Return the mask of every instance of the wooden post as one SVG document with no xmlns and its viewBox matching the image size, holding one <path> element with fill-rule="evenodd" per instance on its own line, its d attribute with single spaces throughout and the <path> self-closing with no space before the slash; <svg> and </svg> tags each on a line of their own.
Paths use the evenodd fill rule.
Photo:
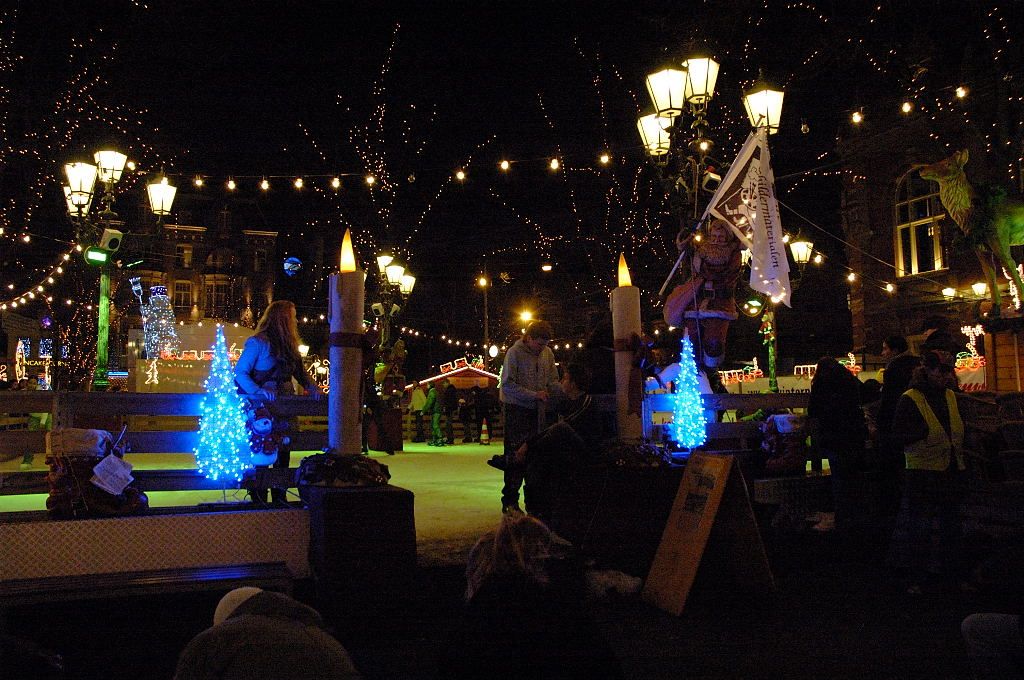
<svg viewBox="0 0 1024 680">
<path fill-rule="evenodd" d="M 340 272 L 329 276 L 330 364 L 330 385 L 328 409 L 328 441 L 333 454 L 356 455 L 361 454 L 362 367 L 363 317 L 365 293 L 365 273 L 356 267 L 350 233 L 347 229 L 343 240 Z"/>
</svg>

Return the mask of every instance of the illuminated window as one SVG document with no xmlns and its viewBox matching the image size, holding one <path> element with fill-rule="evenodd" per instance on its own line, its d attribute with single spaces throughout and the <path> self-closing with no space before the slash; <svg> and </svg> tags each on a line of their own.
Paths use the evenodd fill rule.
<svg viewBox="0 0 1024 680">
<path fill-rule="evenodd" d="M 938 194 L 939 188 L 937 183 L 921 179 L 916 173 L 910 173 L 897 185 L 895 205 L 895 228 L 894 232 L 897 276 L 903 277 L 938 270 L 944 268 L 941 222 L 945 216 Z"/>
<path fill-rule="evenodd" d="M 39 342 L 39 358 L 51 358 L 53 351 L 53 338 L 41 338 Z"/>
<path fill-rule="evenodd" d="M 31 338 L 27 337 L 18 338 L 22 344 L 23 351 L 26 358 L 30 358 L 32 355 L 32 345 Z"/>
<path fill-rule="evenodd" d="M 175 281 L 174 288 L 173 304 L 175 312 L 188 314 L 191 310 L 192 304 L 192 283 L 189 281 Z"/>
<path fill-rule="evenodd" d="M 175 258 L 175 265 L 179 268 L 192 268 L 192 245 L 178 245 L 176 245 Z"/>
<path fill-rule="evenodd" d="M 228 309 L 227 310 L 230 296 L 230 284 L 226 282 L 212 282 L 208 279 L 205 287 L 206 297 L 206 315 L 210 317 L 219 318 L 225 318 L 229 316 Z"/>
</svg>

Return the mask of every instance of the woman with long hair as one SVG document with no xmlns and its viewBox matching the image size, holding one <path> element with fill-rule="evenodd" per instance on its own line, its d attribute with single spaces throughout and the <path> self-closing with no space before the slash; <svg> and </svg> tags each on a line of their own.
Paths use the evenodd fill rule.
<svg viewBox="0 0 1024 680">
<path fill-rule="evenodd" d="M 298 348 L 301 341 L 297 328 L 296 307 L 290 300 L 276 300 L 267 307 L 258 322 L 255 334 L 247 340 L 235 368 L 235 380 L 239 393 L 259 398 L 250 402 L 273 402 L 278 395 L 295 395 L 293 378 L 302 386 L 307 394 L 319 399 L 322 395 L 321 390 L 304 371 L 301 356 Z M 272 425 L 270 433 L 259 427 L 254 428 L 255 420 L 252 416 L 255 409 L 250 408 L 249 426 L 254 455 L 264 454 L 268 457 L 277 454 L 272 466 L 288 468 L 290 461 L 290 448 L 281 438 L 273 436 L 273 430 L 282 430 Z M 253 500 L 266 503 L 267 489 L 250 489 Z M 286 502 L 286 489 L 272 489 L 272 501 Z"/>
</svg>

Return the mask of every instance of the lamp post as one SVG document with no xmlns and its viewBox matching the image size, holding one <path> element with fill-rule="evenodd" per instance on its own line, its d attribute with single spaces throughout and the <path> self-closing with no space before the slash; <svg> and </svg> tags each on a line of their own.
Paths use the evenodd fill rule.
<svg viewBox="0 0 1024 680">
<path fill-rule="evenodd" d="M 411 294 L 415 284 L 416 278 L 404 265 L 396 261 L 390 253 L 383 252 L 376 257 L 378 268 L 378 293 L 379 301 L 370 306 L 374 315 L 378 320 L 380 331 L 378 350 L 382 353 L 387 349 L 390 339 L 391 325 L 392 319 L 400 313 L 403 306 Z"/>
<path fill-rule="evenodd" d="M 483 346 L 486 354 L 490 346 L 489 327 L 488 302 L 488 289 L 491 285 L 485 269 L 485 272 L 478 277 L 477 284 L 482 290 L 483 294 Z"/>
<path fill-rule="evenodd" d="M 95 164 L 80 162 L 66 164 L 64 169 L 68 184 L 63 187 L 68 211 L 78 230 L 78 240 L 85 243 L 84 258 L 88 264 L 99 266 L 100 271 L 96 358 L 92 387 L 93 391 L 104 391 L 108 386 L 110 280 L 109 257 L 119 249 L 124 233 L 112 227 L 122 226 L 114 209 L 114 187 L 121 178 L 127 162 L 127 156 L 113 150 L 105 149 L 94 153 Z M 161 218 L 169 214 L 176 190 L 165 177 L 147 186 L 152 211 Z M 104 186 L 100 201 L 101 211 L 91 216 L 89 211 L 93 201 L 97 180 Z"/>
<path fill-rule="evenodd" d="M 779 392 L 777 374 L 777 358 L 778 350 L 777 323 L 774 312 L 774 304 L 776 300 L 772 299 L 773 305 L 755 304 L 753 300 L 747 302 L 744 306 L 744 311 L 756 316 L 757 312 L 763 309 L 762 323 L 760 331 L 768 348 L 768 368 L 769 390 L 774 393 Z M 791 288 L 794 292 L 799 286 L 805 269 L 813 254 L 813 243 L 799 237 L 789 243 L 790 251 L 797 266 L 801 276 L 791 282 Z"/>
<path fill-rule="evenodd" d="M 736 282 L 741 268 L 740 259 L 734 256 L 737 239 L 733 232 L 751 227 L 751 223 L 725 220 L 720 211 L 745 217 L 751 206 L 735 187 L 746 179 L 742 166 L 755 156 L 747 151 L 754 140 L 753 135 L 741 151 L 748 153 L 731 174 L 722 173 L 713 157 L 714 143 L 709 135 L 708 108 L 714 97 L 719 71 L 719 63 L 706 54 L 696 54 L 681 62 L 647 76 L 647 87 L 654 110 L 637 120 L 641 139 L 658 173 L 669 202 L 669 209 L 678 218 L 679 230 L 676 240 L 679 256 L 659 294 L 663 296 L 678 267 L 690 268 L 666 300 L 665 318 L 669 325 L 685 324 L 699 339 L 699 362 L 705 369 L 717 367 L 724 357 L 728 326 L 738 315 L 735 303 Z M 744 103 L 753 127 L 777 131 L 783 93 L 758 81 L 744 96 Z M 702 223 L 710 213 L 701 195 L 716 193 L 725 175 L 731 190 L 716 198 L 716 216 L 732 224 Z"/>
</svg>

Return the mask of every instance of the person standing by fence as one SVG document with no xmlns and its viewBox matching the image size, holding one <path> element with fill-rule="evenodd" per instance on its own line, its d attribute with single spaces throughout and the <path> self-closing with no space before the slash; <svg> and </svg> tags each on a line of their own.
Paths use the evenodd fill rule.
<svg viewBox="0 0 1024 680">
<path fill-rule="evenodd" d="M 522 512 L 518 502 L 520 489 L 523 483 L 523 470 L 513 464 L 516 451 L 522 444 L 539 432 L 545 408 L 552 394 L 560 394 L 559 379 L 553 352 L 547 345 L 554 333 L 552 327 L 547 321 L 536 320 L 530 323 L 522 337 L 513 344 L 506 354 L 502 369 L 500 389 L 504 412 L 504 460 L 493 465 L 504 470 L 504 482 L 501 499 L 503 512 Z"/>
</svg>

